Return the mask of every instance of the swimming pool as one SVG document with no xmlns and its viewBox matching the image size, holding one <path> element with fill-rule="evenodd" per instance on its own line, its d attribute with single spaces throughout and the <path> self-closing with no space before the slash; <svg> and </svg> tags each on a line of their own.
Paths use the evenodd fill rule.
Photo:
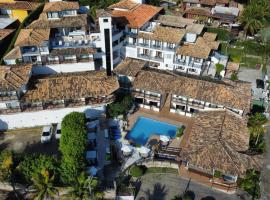
<svg viewBox="0 0 270 200">
<path fill-rule="evenodd" d="M 140 144 L 143 145 L 147 142 L 148 138 L 152 136 L 153 135 L 164 135 L 169 136 L 172 138 L 174 138 L 178 127 L 174 125 L 171 125 L 171 124 L 159 121 L 148 118 L 143 117 L 139 117 L 136 122 L 133 126 L 132 130 L 126 135 L 126 139 L 134 141 L 136 144 Z"/>
</svg>

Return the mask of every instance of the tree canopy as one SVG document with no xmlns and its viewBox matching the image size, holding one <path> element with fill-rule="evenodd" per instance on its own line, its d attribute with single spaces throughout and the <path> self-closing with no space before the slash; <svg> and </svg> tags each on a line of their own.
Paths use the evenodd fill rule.
<svg viewBox="0 0 270 200">
<path fill-rule="evenodd" d="M 85 123 L 86 125 L 86 119 L 84 113 L 72 112 L 64 117 L 62 124 L 62 131 L 60 141 L 60 152 L 62 153 L 61 168 L 61 177 L 64 183 L 70 183 L 74 182 L 76 178 L 84 168 L 85 164 L 85 160 L 84 156 L 86 148 L 87 140 L 87 133 Z"/>
<path fill-rule="evenodd" d="M 250 2 L 245 8 L 239 19 L 243 26 L 246 34 L 254 35 L 255 34 L 262 28 L 268 24 L 269 24 L 270 16 L 270 7 L 269 0 L 251 0 Z"/>
</svg>

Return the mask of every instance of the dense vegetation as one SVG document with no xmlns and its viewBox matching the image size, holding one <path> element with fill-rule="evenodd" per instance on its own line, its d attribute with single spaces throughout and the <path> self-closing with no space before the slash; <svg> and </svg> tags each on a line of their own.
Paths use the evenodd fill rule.
<svg viewBox="0 0 270 200">
<path fill-rule="evenodd" d="M 238 184 L 240 187 L 241 188 L 248 192 L 254 198 L 259 199 L 261 195 L 260 192 L 260 172 L 253 170 L 248 170 L 244 179 L 239 179 Z"/>
<path fill-rule="evenodd" d="M 248 34 L 253 35 L 255 34 L 261 29 L 268 26 L 270 21 L 270 7 L 269 0 L 250 0 L 250 1 L 245 8 L 241 16 L 240 17 L 240 21 L 243 26 L 246 36 Z"/>
<path fill-rule="evenodd" d="M 84 113 L 73 112 L 65 116 L 62 122 L 62 133 L 60 141 L 60 145 L 59 149 L 62 154 L 61 165 L 61 177 L 63 182 L 68 183 L 72 183 L 84 168 L 85 166 L 85 160 L 84 156 L 86 148 L 87 140 L 87 133 L 85 123 L 86 125 L 86 119 Z"/>
<path fill-rule="evenodd" d="M 120 115 L 123 115 L 127 113 L 130 108 L 131 108 L 133 104 L 133 100 L 132 96 L 128 95 L 124 95 L 126 96 L 118 96 L 115 102 L 111 104 L 108 105 L 107 109 L 107 113 L 109 117 L 114 118 Z"/>
<path fill-rule="evenodd" d="M 31 154 L 33 155 L 15 153 L 8 151 L 2 151 L 0 154 L 0 181 L 4 182 L 8 182 L 13 186 L 16 197 L 20 200 L 20 195 L 14 187 L 16 183 L 22 184 L 28 187 L 30 194 L 38 200 L 47 199 L 53 199 L 59 192 L 59 188 L 65 189 L 68 197 L 64 199 L 103 199 L 103 193 L 99 191 L 100 186 L 99 181 L 95 178 L 89 179 L 84 172 L 85 168 L 85 159 L 84 159 L 86 143 L 87 142 L 86 129 L 85 125 L 86 121 L 84 113 L 73 112 L 64 117 L 62 124 L 62 132 L 59 149 L 61 152 L 61 159 L 58 159 L 54 156 L 39 154 Z"/>
</svg>

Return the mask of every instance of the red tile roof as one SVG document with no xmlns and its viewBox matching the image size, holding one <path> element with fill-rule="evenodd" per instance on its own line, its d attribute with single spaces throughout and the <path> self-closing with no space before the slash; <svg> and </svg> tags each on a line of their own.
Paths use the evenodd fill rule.
<svg viewBox="0 0 270 200">
<path fill-rule="evenodd" d="M 140 4 L 127 10 L 115 10 L 115 8 L 112 12 L 112 16 L 115 21 L 119 21 L 120 22 L 125 23 L 131 28 L 139 28 L 141 27 L 152 18 L 162 10 L 164 8 L 158 7 L 157 7 L 145 4 Z M 111 6 L 113 8 L 115 4 Z M 131 0 L 126 0 L 129 1 Z"/>
</svg>

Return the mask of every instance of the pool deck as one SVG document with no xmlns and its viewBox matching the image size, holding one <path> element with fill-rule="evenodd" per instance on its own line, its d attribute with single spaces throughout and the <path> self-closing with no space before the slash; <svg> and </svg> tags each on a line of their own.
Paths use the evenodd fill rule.
<svg viewBox="0 0 270 200">
<path fill-rule="evenodd" d="M 184 125 L 186 128 L 186 133 L 188 130 L 188 128 L 192 122 L 192 118 L 190 117 L 181 116 L 181 115 L 168 112 L 158 112 L 146 109 L 140 108 L 138 111 L 133 114 L 129 116 L 128 121 L 128 125 L 127 130 L 130 131 L 136 122 L 139 116 L 140 117 L 145 117 L 160 121 L 162 121 L 173 125 L 180 126 Z M 171 142 L 169 146 L 172 147 L 178 148 L 182 146 L 182 142 L 184 144 L 183 138 L 177 139 L 178 138 L 171 140 Z"/>
</svg>

